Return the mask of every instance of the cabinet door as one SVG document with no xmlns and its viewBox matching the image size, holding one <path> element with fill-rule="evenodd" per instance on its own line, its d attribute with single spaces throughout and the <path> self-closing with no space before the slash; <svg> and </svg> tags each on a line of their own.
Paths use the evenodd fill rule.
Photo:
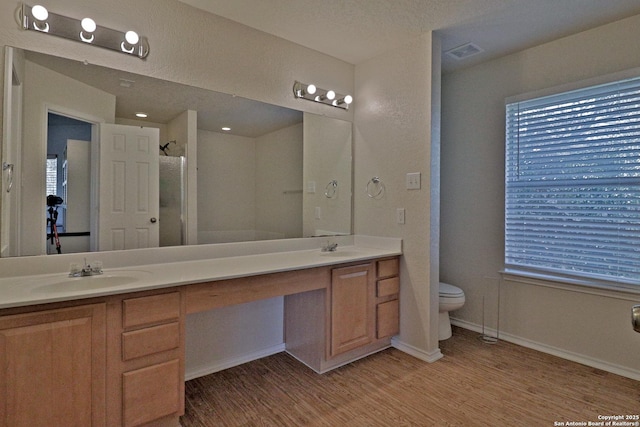
<svg viewBox="0 0 640 427">
<path fill-rule="evenodd" d="M 370 343 L 375 339 L 375 314 L 373 305 L 375 296 L 375 284 L 373 264 L 366 264 L 350 267 L 332 269 L 330 331 L 330 357 L 334 356 Z"/>
<path fill-rule="evenodd" d="M 0 425 L 13 427 L 26 426 L 78 426 L 105 425 L 105 346 L 105 304 L 94 304 L 76 307 L 0 317 Z"/>
<path fill-rule="evenodd" d="M 123 426 L 132 427 L 148 423 L 162 417 L 180 412 L 180 383 L 182 379 L 180 372 L 180 360 L 171 360 L 164 363 L 146 367 L 123 374 Z"/>
<path fill-rule="evenodd" d="M 377 305 L 377 337 L 378 339 L 395 335 L 399 332 L 399 302 L 397 299 L 382 303 Z"/>
</svg>

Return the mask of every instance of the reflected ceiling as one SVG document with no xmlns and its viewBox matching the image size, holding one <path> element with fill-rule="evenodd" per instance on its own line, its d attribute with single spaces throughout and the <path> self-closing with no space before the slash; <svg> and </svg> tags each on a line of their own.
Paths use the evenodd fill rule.
<svg viewBox="0 0 640 427">
<path fill-rule="evenodd" d="M 116 96 L 116 117 L 138 120 L 145 120 L 134 117 L 136 112 L 145 111 L 149 116 L 147 121 L 158 123 L 167 123 L 187 109 L 198 111 L 198 129 L 220 132 L 223 126 L 231 127 L 231 134 L 253 138 L 302 122 L 302 112 L 234 96 L 111 69 L 53 56 L 27 51 L 24 56 L 30 61 Z"/>
</svg>

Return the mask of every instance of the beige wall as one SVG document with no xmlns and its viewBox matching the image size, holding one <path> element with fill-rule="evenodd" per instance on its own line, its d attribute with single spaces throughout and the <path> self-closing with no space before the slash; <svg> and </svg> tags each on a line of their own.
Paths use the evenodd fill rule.
<svg viewBox="0 0 640 427">
<path fill-rule="evenodd" d="M 302 225 L 302 193 L 288 193 L 293 190 L 300 189 L 302 184 L 302 123 L 255 138 L 251 138 L 203 130 L 198 131 L 198 207 L 200 243 L 213 243 L 252 240 L 262 240 L 268 238 L 290 238 L 301 237 Z"/>
<path fill-rule="evenodd" d="M 302 193 L 297 191 L 302 189 L 303 159 L 303 141 L 302 122 L 258 137 L 255 141 L 256 158 L 255 169 L 255 192 L 256 218 L 255 229 L 258 233 L 257 239 L 280 238 L 297 238 L 302 237 Z"/>
<path fill-rule="evenodd" d="M 434 360 L 440 357 L 437 338 L 437 288 L 432 285 L 438 278 L 437 250 L 437 229 L 432 231 L 432 224 L 437 224 L 438 201 L 436 181 L 432 193 L 431 160 L 438 162 L 438 141 L 432 138 L 432 113 L 437 117 L 439 106 L 435 96 L 435 110 L 432 106 L 432 93 L 438 93 L 440 71 L 438 67 L 439 49 L 437 41 L 431 34 L 425 34 L 409 43 L 356 66 L 355 138 L 354 169 L 354 220 L 355 234 L 402 238 L 404 255 L 401 263 L 400 334 L 395 344 L 426 360 Z M 379 176 L 386 188 L 383 197 L 377 199 L 369 198 L 364 190 L 368 181 L 375 176 Z M 405 175 L 410 172 L 420 172 L 422 177 L 421 190 L 406 190 Z M 395 211 L 404 207 L 406 214 L 406 224 L 397 224 Z"/>
<path fill-rule="evenodd" d="M 467 299 L 465 307 L 453 314 L 465 327 L 478 328 L 482 321 L 482 301 L 485 296 L 487 326 L 496 327 L 499 271 L 503 266 L 504 235 L 504 101 L 506 97 L 586 79 L 640 66 L 640 15 L 631 18 L 443 76 L 441 279 L 464 289 Z M 582 293 L 583 288 L 566 286 L 559 288 L 544 282 L 529 283 L 507 281 L 502 283 L 501 294 L 500 328 L 504 338 L 589 364 L 640 378 L 640 336 L 632 332 L 630 324 L 630 306 L 640 301 L 640 296 L 613 292 Z"/>
<path fill-rule="evenodd" d="M 302 190 L 303 206 L 303 236 L 342 234 L 351 234 L 352 182 L 352 142 L 353 138 L 352 123 L 312 114 L 304 114 L 304 150 Z M 337 183 L 336 187 L 331 186 L 327 187 L 334 179 Z M 315 192 L 309 190 L 310 185 L 315 185 Z"/>
<path fill-rule="evenodd" d="M 255 139 L 251 138 L 209 131 L 199 130 L 198 135 L 198 190 L 198 232 L 209 231 L 231 232 L 245 230 L 254 230 L 256 210 L 255 199 L 255 184 L 256 180 L 255 165 L 256 158 L 255 149 Z"/>
</svg>

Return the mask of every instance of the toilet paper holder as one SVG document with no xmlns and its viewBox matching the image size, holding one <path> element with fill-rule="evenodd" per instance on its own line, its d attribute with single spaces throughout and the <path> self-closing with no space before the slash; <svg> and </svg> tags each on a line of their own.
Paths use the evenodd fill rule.
<svg viewBox="0 0 640 427">
<path fill-rule="evenodd" d="M 632 307 L 632 325 L 635 331 L 640 333 L 640 305 L 637 305 Z"/>
</svg>

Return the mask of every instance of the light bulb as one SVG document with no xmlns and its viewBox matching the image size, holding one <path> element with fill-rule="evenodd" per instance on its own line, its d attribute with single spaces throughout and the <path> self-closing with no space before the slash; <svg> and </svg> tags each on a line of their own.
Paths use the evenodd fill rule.
<svg viewBox="0 0 640 427">
<path fill-rule="evenodd" d="M 95 21 L 90 18 L 83 18 L 81 21 L 82 30 L 79 35 L 81 41 L 88 43 L 92 43 L 94 40 L 94 36 L 93 32 L 95 31 L 97 27 Z"/>
<path fill-rule="evenodd" d="M 347 107 L 340 107 L 343 108 L 347 109 L 349 104 L 353 103 L 353 99 L 351 95 L 345 95 L 345 96 L 339 99 L 334 100 L 332 103 L 333 106 L 339 107 L 343 105 L 346 105 Z"/>
<path fill-rule="evenodd" d="M 315 94 L 315 93 L 317 89 L 315 85 L 311 84 L 310 83 L 307 87 L 306 92 L 311 95 Z"/>
<path fill-rule="evenodd" d="M 89 33 L 93 33 L 96 30 L 97 26 L 94 20 L 90 18 L 83 18 L 81 22 L 81 26 L 83 30 Z"/>
<path fill-rule="evenodd" d="M 332 100 L 335 98 L 335 92 L 331 90 L 329 90 L 328 92 L 327 90 L 326 97 L 327 99 Z"/>
<path fill-rule="evenodd" d="M 33 6 L 31 11 L 32 15 L 37 21 L 42 21 L 40 22 L 46 21 L 48 17 L 48 13 L 47 9 L 43 6 L 39 5 L 34 5 L 36 6 Z"/>
<path fill-rule="evenodd" d="M 139 38 L 138 34 L 134 31 L 127 31 L 125 34 L 125 39 L 128 44 L 133 45 L 137 44 L 139 40 Z"/>
</svg>

